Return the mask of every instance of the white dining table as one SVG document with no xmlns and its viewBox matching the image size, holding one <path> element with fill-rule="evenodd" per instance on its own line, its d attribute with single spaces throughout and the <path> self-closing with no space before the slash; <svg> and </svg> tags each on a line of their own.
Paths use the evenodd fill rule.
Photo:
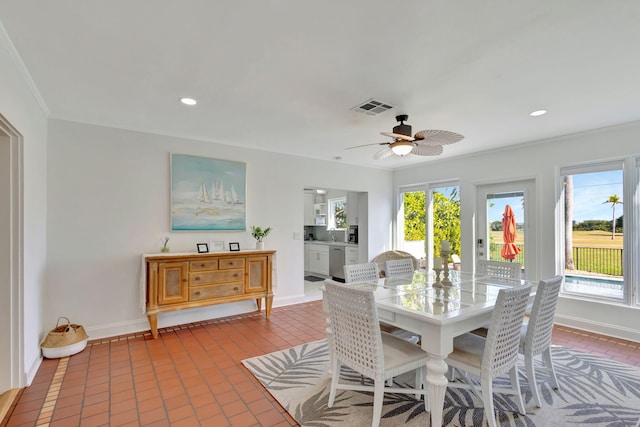
<svg viewBox="0 0 640 427">
<path fill-rule="evenodd" d="M 489 324 L 498 293 L 502 289 L 532 283 L 532 298 L 537 284 L 523 280 L 506 279 L 455 271 L 449 271 L 450 286 L 443 286 L 435 280 L 435 275 L 431 272 L 417 272 L 412 275 L 381 279 L 375 281 L 349 283 L 348 285 L 374 290 L 379 320 L 417 334 L 421 336 L 421 347 L 429 356 L 426 369 L 426 380 L 431 416 L 431 425 L 435 426 L 442 425 L 444 401 L 448 380 L 445 375 L 448 369 L 445 359 L 453 350 L 453 342 L 455 337 Z"/>
</svg>

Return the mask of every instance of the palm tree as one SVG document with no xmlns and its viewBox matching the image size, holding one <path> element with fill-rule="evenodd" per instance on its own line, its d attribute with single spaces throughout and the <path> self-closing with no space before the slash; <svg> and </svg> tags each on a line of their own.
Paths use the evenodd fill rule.
<svg viewBox="0 0 640 427">
<path fill-rule="evenodd" d="M 568 175 L 564 177 L 565 215 L 565 269 L 574 270 L 573 249 L 572 233 L 573 229 L 573 182 L 572 175 Z"/>
<path fill-rule="evenodd" d="M 612 235 L 611 239 L 614 240 L 615 238 L 615 219 L 616 221 L 615 212 L 615 206 L 618 204 L 623 204 L 622 200 L 615 194 L 606 199 L 608 200 L 602 203 L 604 204 L 609 203 L 611 203 L 613 213 L 612 222 Z"/>
</svg>

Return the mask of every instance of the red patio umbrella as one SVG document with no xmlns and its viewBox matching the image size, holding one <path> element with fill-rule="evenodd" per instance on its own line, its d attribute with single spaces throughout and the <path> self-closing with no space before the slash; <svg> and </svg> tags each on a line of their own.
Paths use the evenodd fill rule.
<svg viewBox="0 0 640 427">
<path fill-rule="evenodd" d="M 516 222 L 514 213 L 510 205 L 506 205 L 502 220 L 503 234 L 503 240 L 504 244 L 501 253 L 502 257 L 507 260 L 513 261 L 517 255 L 521 252 L 521 249 L 514 244 L 517 232 L 516 227 Z"/>
</svg>

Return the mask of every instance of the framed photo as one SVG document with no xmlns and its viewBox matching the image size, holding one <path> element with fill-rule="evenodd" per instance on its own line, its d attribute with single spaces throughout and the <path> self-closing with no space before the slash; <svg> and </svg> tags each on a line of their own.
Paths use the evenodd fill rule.
<svg viewBox="0 0 640 427">
<path fill-rule="evenodd" d="M 171 154 L 171 201 L 170 211 L 172 231 L 246 231 L 246 163 L 178 154 Z"/>
<path fill-rule="evenodd" d="M 210 251 L 213 252 L 219 252 L 224 251 L 224 241 L 210 241 Z"/>
<path fill-rule="evenodd" d="M 232 242 L 230 243 L 229 244 L 229 250 L 232 251 L 240 251 L 240 246 L 238 242 Z"/>
<path fill-rule="evenodd" d="M 200 253 L 207 253 L 209 252 L 209 248 L 207 243 L 197 243 L 197 252 Z"/>
</svg>

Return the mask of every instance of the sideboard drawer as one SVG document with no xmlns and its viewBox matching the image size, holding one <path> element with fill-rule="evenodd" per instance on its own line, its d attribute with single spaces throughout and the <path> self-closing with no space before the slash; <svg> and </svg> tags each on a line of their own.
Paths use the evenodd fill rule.
<svg viewBox="0 0 640 427">
<path fill-rule="evenodd" d="M 204 300 L 212 298 L 233 296 L 235 295 L 243 295 L 243 283 L 229 283 L 231 284 L 226 284 L 206 286 L 202 286 L 190 288 L 190 300 L 193 301 Z"/>
<path fill-rule="evenodd" d="M 236 282 L 244 280 L 244 269 L 235 269 L 233 270 L 222 270 L 206 271 L 191 273 L 189 275 L 189 285 L 194 286 L 223 283 L 232 282 Z"/>
<path fill-rule="evenodd" d="M 204 260 L 192 261 L 190 263 L 190 271 L 216 270 L 218 269 L 218 259 L 202 259 Z"/>
<path fill-rule="evenodd" d="M 244 268 L 245 259 L 243 258 L 224 258 L 219 260 L 219 268 L 222 269 L 243 268 Z"/>
</svg>

